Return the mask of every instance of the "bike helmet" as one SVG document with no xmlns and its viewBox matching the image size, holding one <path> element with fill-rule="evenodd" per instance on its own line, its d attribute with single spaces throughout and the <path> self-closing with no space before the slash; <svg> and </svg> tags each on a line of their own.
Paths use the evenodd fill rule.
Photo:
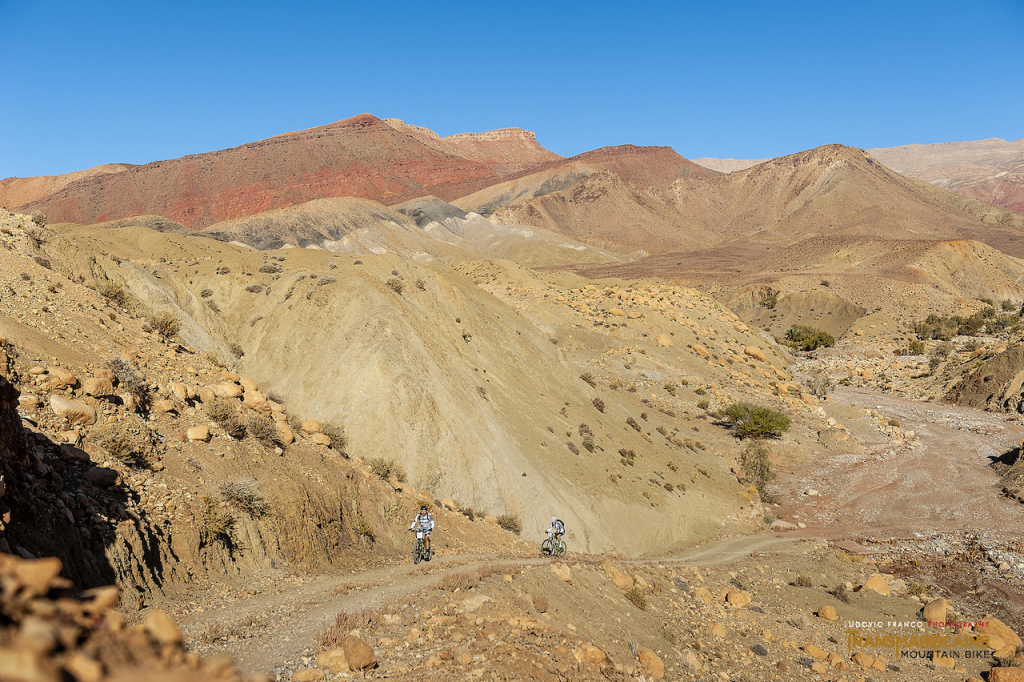
<svg viewBox="0 0 1024 682">
<path fill-rule="evenodd" d="M 551 517 L 551 523 L 553 524 L 557 522 L 557 517 L 553 517 L 555 516 Z"/>
<path fill-rule="evenodd" d="M 426 512 L 427 510 L 427 506 L 425 505 L 421 505 L 420 510 L 422 512 Z"/>
</svg>

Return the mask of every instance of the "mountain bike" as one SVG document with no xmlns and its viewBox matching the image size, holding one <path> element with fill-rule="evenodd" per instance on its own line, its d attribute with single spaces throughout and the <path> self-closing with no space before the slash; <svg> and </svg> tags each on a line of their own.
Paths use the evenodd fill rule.
<svg viewBox="0 0 1024 682">
<path fill-rule="evenodd" d="M 421 560 L 431 561 L 433 552 L 427 549 L 425 539 L 425 533 L 422 531 L 414 531 L 416 534 L 416 543 L 413 552 L 413 558 L 414 564 L 419 564 Z"/>
<path fill-rule="evenodd" d="M 550 536 L 541 543 L 541 553 L 548 556 L 554 556 L 559 557 L 564 555 L 567 550 L 567 546 L 565 542 L 559 538 L 557 541 L 553 535 L 548 535 Z"/>
</svg>

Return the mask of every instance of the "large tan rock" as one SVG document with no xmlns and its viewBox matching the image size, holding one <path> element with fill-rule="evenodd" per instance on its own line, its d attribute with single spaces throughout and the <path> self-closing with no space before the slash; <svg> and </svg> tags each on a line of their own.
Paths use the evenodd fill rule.
<svg viewBox="0 0 1024 682">
<path fill-rule="evenodd" d="M 633 587 L 634 582 L 632 577 L 622 571 L 609 561 L 605 561 L 603 565 L 609 577 L 618 589 L 625 592 Z"/>
<path fill-rule="evenodd" d="M 66 369 L 59 367 L 49 367 L 48 370 L 52 389 L 62 389 L 75 386 L 78 382 L 76 375 L 72 372 Z"/>
<path fill-rule="evenodd" d="M 146 619 L 144 623 L 145 629 L 159 642 L 163 644 L 180 644 L 183 638 L 173 619 L 164 611 L 160 610 L 154 610 Z"/>
<path fill-rule="evenodd" d="M 265 396 L 260 391 L 256 390 L 257 391 L 246 391 L 243 395 L 243 403 L 250 407 L 257 408 L 266 405 L 267 401 Z"/>
<path fill-rule="evenodd" d="M 725 627 L 721 623 L 716 623 L 711 629 L 712 634 L 716 636 L 721 638 L 725 638 L 727 633 Z"/>
<path fill-rule="evenodd" d="M 558 578 L 567 583 L 572 584 L 572 576 L 570 568 L 566 565 L 561 563 L 555 563 L 550 566 L 552 571 Z"/>
<path fill-rule="evenodd" d="M 239 385 L 232 382 L 226 382 L 210 386 L 216 396 L 224 398 L 238 398 L 242 396 L 243 392 L 243 388 Z"/>
<path fill-rule="evenodd" d="M 876 573 L 871 576 L 861 587 L 860 590 L 871 590 L 883 596 L 888 596 L 891 594 L 891 590 L 888 584 L 882 576 Z"/>
<path fill-rule="evenodd" d="M 275 424 L 279 441 L 284 444 L 289 444 L 294 442 L 295 438 L 294 433 L 287 423 L 283 422 L 277 422 Z"/>
<path fill-rule="evenodd" d="M 864 652 L 858 652 L 852 655 L 852 661 L 863 669 L 867 670 L 872 668 L 875 662 L 874 657 Z"/>
<path fill-rule="evenodd" d="M 341 673 L 349 671 L 348 662 L 343 648 L 336 648 L 320 653 L 317 657 L 316 661 L 318 667 L 333 673 Z"/>
<path fill-rule="evenodd" d="M 64 664 L 64 668 L 72 675 L 77 682 L 100 682 L 103 678 L 103 668 L 101 664 L 80 651 L 76 651 L 70 655 Z"/>
<path fill-rule="evenodd" d="M 210 438 L 209 428 L 205 425 L 199 425 L 188 429 L 186 433 L 187 437 L 190 442 L 207 442 Z"/>
<path fill-rule="evenodd" d="M 97 417 L 96 411 L 90 406 L 78 401 L 69 399 L 55 395 L 51 395 L 49 400 L 51 409 L 59 416 L 66 418 L 71 424 L 91 425 L 96 423 Z"/>
<path fill-rule="evenodd" d="M 211 403 L 216 397 L 215 391 L 210 387 L 207 386 L 197 389 L 196 396 L 202 403 Z"/>
<path fill-rule="evenodd" d="M 822 605 L 819 609 L 817 613 L 818 617 L 828 620 L 832 621 L 836 621 L 838 618 L 835 608 L 831 605 Z"/>
<path fill-rule="evenodd" d="M 816 659 L 823 660 L 828 657 L 828 653 L 819 647 L 813 644 L 814 643 L 803 643 L 802 650 L 810 656 Z"/>
<path fill-rule="evenodd" d="M 764 362 L 767 360 L 765 353 L 759 348 L 755 346 L 746 346 L 744 349 L 744 353 L 749 356 L 759 361 Z"/>
<path fill-rule="evenodd" d="M 62 562 L 56 557 L 48 557 L 40 559 L 20 561 L 14 564 L 14 571 L 18 581 L 29 594 L 43 594 L 47 592 L 59 575 L 62 568 Z"/>
<path fill-rule="evenodd" d="M 323 426 L 317 419 L 307 419 L 302 424 L 300 428 L 302 432 L 306 433 L 306 434 L 323 433 Z"/>
<path fill-rule="evenodd" d="M 109 379 L 94 377 L 85 380 L 82 386 L 83 392 L 87 395 L 96 397 L 113 395 L 114 391 L 113 383 Z"/>
<path fill-rule="evenodd" d="M 243 388 L 245 392 L 259 392 L 259 389 L 255 382 L 247 377 L 239 377 L 238 382 Z"/>
<path fill-rule="evenodd" d="M 610 666 L 610 661 L 606 653 L 601 649 L 589 643 L 585 642 L 577 647 L 574 652 L 574 656 L 579 663 L 590 663 L 603 667 Z"/>
<path fill-rule="evenodd" d="M 646 647 L 640 646 L 636 649 L 640 665 L 641 673 L 650 677 L 656 680 L 660 680 L 664 678 L 664 665 L 661 659 L 654 651 Z"/>
<path fill-rule="evenodd" d="M 710 357 L 710 353 L 703 345 L 699 344 L 694 344 L 692 347 L 692 351 L 698 355 L 704 358 Z"/>
<path fill-rule="evenodd" d="M 752 599 L 750 593 L 744 590 L 732 589 L 727 592 L 726 597 L 726 601 L 735 608 L 741 608 L 751 603 Z"/>
<path fill-rule="evenodd" d="M 1022 642 L 1021 638 L 1010 628 L 998 619 L 992 616 L 986 616 L 978 621 L 984 625 L 975 625 L 974 631 L 979 634 L 995 635 L 1004 641 L 1006 645 L 1021 646 Z"/>
<path fill-rule="evenodd" d="M 177 413 L 177 404 L 172 400 L 159 400 L 152 403 L 152 412 L 157 415 L 172 413 Z"/>
<path fill-rule="evenodd" d="M 351 671 L 369 670 L 377 665 L 377 660 L 372 648 L 368 644 L 358 637 L 351 635 L 347 635 L 342 642 L 342 648 Z"/>
<path fill-rule="evenodd" d="M 181 402 L 188 400 L 194 399 L 196 395 L 195 389 L 181 382 L 170 383 L 169 388 L 175 399 Z"/>
<path fill-rule="evenodd" d="M 291 682 L 321 682 L 327 678 L 326 672 L 318 668 L 307 668 L 293 671 L 291 675 Z"/>
<path fill-rule="evenodd" d="M 923 607 L 923 614 L 924 620 L 928 623 L 942 624 L 946 622 L 947 609 L 949 605 L 949 601 L 942 598 L 931 600 Z"/>
<path fill-rule="evenodd" d="M 672 338 L 667 334 L 662 333 L 657 335 L 655 339 L 658 345 L 668 347 L 674 346 L 674 342 Z"/>
<path fill-rule="evenodd" d="M 314 444 L 323 446 L 328 447 L 331 445 L 331 441 L 330 437 L 323 433 L 313 433 L 310 437 L 310 441 Z"/>
<path fill-rule="evenodd" d="M 990 670 L 988 678 L 989 682 L 1024 682 L 1024 668 L 1016 667 L 995 667 Z"/>
</svg>

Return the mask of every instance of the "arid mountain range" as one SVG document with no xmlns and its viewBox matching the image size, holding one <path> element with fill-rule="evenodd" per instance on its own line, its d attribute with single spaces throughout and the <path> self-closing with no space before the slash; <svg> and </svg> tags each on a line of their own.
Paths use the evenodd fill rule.
<svg viewBox="0 0 1024 682">
<path fill-rule="evenodd" d="M 870 155 L 897 172 L 970 197 L 1024 213 L 1024 139 L 1009 141 L 997 138 L 991 138 L 986 140 L 927 144 L 914 144 L 885 148 L 874 148 L 866 150 Z M 751 160 L 700 158 L 693 161 L 712 170 L 728 173 L 745 169 L 765 162 L 770 159 Z"/>
</svg>

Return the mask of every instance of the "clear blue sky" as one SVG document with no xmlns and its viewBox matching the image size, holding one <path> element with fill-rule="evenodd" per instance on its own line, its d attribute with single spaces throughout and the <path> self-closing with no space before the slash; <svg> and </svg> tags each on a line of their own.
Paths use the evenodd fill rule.
<svg viewBox="0 0 1024 682">
<path fill-rule="evenodd" d="M 447 134 L 511 127 L 534 129 L 541 144 L 564 156 L 612 144 L 670 145 L 686 157 L 760 158 L 787 154 L 833 142 L 865 147 L 1002 137 L 1024 138 L 1024 0 L 763 1 L 610 3 L 602 2 L 328 2 L 106 1 L 0 0 L 0 177 L 66 173 L 107 162 L 143 163 L 228 147 L 369 112 L 380 117 L 395 117 Z"/>
</svg>

